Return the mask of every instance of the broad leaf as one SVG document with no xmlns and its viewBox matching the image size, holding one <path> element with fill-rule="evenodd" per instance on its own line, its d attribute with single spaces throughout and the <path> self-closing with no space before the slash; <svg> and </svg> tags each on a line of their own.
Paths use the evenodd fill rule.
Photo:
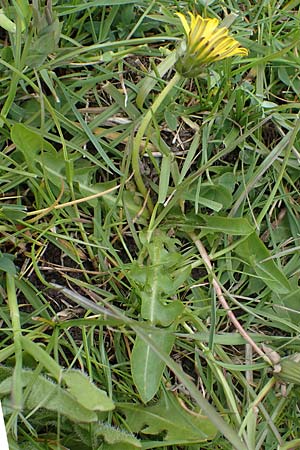
<svg viewBox="0 0 300 450">
<path fill-rule="evenodd" d="M 291 289 L 289 282 L 284 274 L 277 266 L 274 260 L 269 258 L 272 256 L 263 243 L 255 233 L 253 233 L 244 240 L 237 246 L 236 251 L 239 256 L 250 265 L 261 280 L 273 291 L 279 294 L 287 294 Z"/>
<path fill-rule="evenodd" d="M 131 358 L 131 368 L 133 379 L 143 402 L 146 403 L 152 399 L 158 390 L 162 375 L 166 365 L 144 340 L 137 336 L 135 341 Z M 176 337 L 166 329 L 158 329 L 148 334 L 150 338 L 154 339 L 156 343 L 163 352 L 170 354 Z"/>
<path fill-rule="evenodd" d="M 287 318 L 297 325 L 300 323 L 300 301 L 299 303 L 300 295 L 300 288 L 298 285 L 298 277 L 297 275 L 290 279 L 291 288 L 290 292 L 289 292 L 284 295 L 277 294 L 273 291 L 272 298 L 272 303 L 273 301 L 275 311 L 283 318 Z"/>
<path fill-rule="evenodd" d="M 79 371 L 75 370 L 69 370 L 64 372 L 62 376 L 63 381 L 67 384 L 69 393 L 76 399 L 79 404 L 90 410 L 99 411 L 109 411 L 114 409 L 114 404 L 112 400 L 108 397 L 106 392 L 96 387 L 89 379 L 85 374 Z"/>
<path fill-rule="evenodd" d="M 33 27 L 35 32 L 26 60 L 26 65 L 33 67 L 37 67 L 41 66 L 48 55 L 56 50 L 60 38 L 62 23 L 61 25 L 56 16 L 48 6 L 46 11 L 41 14 L 39 10 L 33 1 Z"/>
<path fill-rule="evenodd" d="M 169 298 L 176 295 L 176 291 L 189 275 L 190 271 L 190 267 L 181 270 L 180 274 L 173 269 L 179 267 L 184 258 L 176 251 L 175 242 L 166 235 L 158 232 L 153 237 L 150 243 L 146 242 L 145 247 L 148 253 L 147 265 L 133 263 L 129 275 L 138 285 L 137 293 L 141 299 L 141 314 L 143 319 L 147 320 L 153 324 L 159 324 L 163 326 L 169 326 L 180 315 L 183 310 L 182 302 L 175 300 Z"/>
<path fill-rule="evenodd" d="M 23 220 L 26 216 L 27 214 L 26 209 L 23 205 L 6 204 L 2 203 L 4 204 L 0 204 L 0 217 L 6 219 L 13 221 L 19 220 Z"/>
<path fill-rule="evenodd" d="M 39 345 L 31 341 L 29 338 L 22 336 L 21 339 L 22 345 L 25 351 L 42 364 L 47 371 L 57 380 L 63 380 L 66 384 L 68 386 L 69 392 L 79 404 L 90 410 L 107 411 L 114 409 L 114 404 L 104 391 L 97 388 L 96 385 L 92 384 L 88 378 L 84 373 L 74 370 L 64 371 L 52 357 Z"/>
<path fill-rule="evenodd" d="M 163 442 L 167 445 L 180 445 L 204 442 L 209 439 L 213 439 L 217 431 L 214 425 L 210 422 L 208 418 L 200 414 L 190 413 L 182 407 L 174 395 L 167 391 L 156 405 L 147 407 L 127 404 L 121 406 L 121 410 L 126 414 L 126 422 L 132 431 L 141 433 L 145 435 L 151 435 L 154 439 L 155 435 L 160 441 L 162 433 L 164 435 Z"/>
<path fill-rule="evenodd" d="M 169 302 L 165 301 L 161 294 L 161 286 L 158 284 L 166 280 L 162 280 L 163 276 L 158 277 L 160 278 L 153 278 L 154 283 L 150 288 L 149 285 L 145 286 L 144 292 L 141 292 L 141 298 L 142 302 L 141 313 L 143 319 L 148 320 L 152 323 L 161 325 L 166 327 L 176 320 L 176 319 L 182 312 L 184 308 L 183 304 L 178 300 L 170 300 Z M 168 279 L 170 286 L 172 282 L 171 279 Z"/>
<path fill-rule="evenodd" d="M 12 275 L 15 275 L 16 273 L 16 268 L 14 263 L 13 262 L 14 256 L 9 254 L 1 254 L 1 251 L 0 253 L 0 272 L 2 271 L 8 273 Z"/>
<path fill-rule="evenodd" d="M 210 232 L 219 232 L 231 235 L 248 235 L 254 231 L 253 226 L 249 223 L 247 219 L 243 218 L 235 218 L 215 216 L 200 215 L 202 219 L 203 219 L 205 223 L 203 227 L 204 230 L 208 230 Z"/>
<path fill-rule="evenodd" d="M 37 376 L 34 372 L 23 370 L 22 373 L 22 386 L 25 387 L 29 386 L 29 393 L 25 400 L 24 408 L 30 410 L 44 408 L 64 415 L 75 422 L 95 422 L 98 418 L 96 413 L 83 407 L 64 389 L 59 385 L 51 381 L 40 375 Z M 0 394 L 5 395 L 10 395 L 11 389 L 12 377 L 7 377 L 0 385 Z"/>
<path fill-rule="evenodd" d="M 23 153 L 32 158 L 33 157 L 42 150 L 46 150 L 55 154 L 56 152 L 55 148 L 47 141 L 43 138 L 41 134 L 29 127 L 23 124 L 17 123 L 12 126 L 11 131 L 11 137 L 14 143 Z"/>
<path fill-rule="evenodd" d="M 78 449 L 85 448 L 92 449 L 110 449 L 112 448 L 133 450 L 137 448 L 141 448 L 142 446 L 139 440 L 134 435 L 105 423 L 97 422 L 99 423 L 85 424 L 80 424 L 76 430 L 76 432 L 83 446 Z M 71 441 L 66 440 L 66 446 L 73 449 L 73 445 Z"/>
<path fill-rule="evenodd" d="M 107 444 L 102 447 L 107 449 L 114 448 L 125 450 L 126 448 L 130 449 L 135 448 L 141 448 L 142 446 L 139 440 L 133 436 L 133 435 L 117 429 L 111 426 L 104 424 L 99 424 L 97 427 L 97 435 L 103 435 L 104 439 Z M 122 446 L 121 448 L 120 443 Z"/>
<path fill-rule="evenodd" d="M 64 160 L 60 154 L 49 153 L 45 153 L 37 160 L 38 166 L 39 164 L 40 169 L 43 173 L 53 185 L 57 188 L 58 192 L 61 190 L 62 180 L 66 180 L 65 167 L 66 169 L 66 164 Z M 67 183 L 64 184 L 64 190 L 67 190 Z"/>
<path fill-rule="evenodd" d="M 178 269 L 183 261 L 183 257 L 177 251 L 176 245 L 177 241 L 171 238 L 162 232 L 156 231 L 152 237 L 151 241 L 147 242 L 147 236 L 140 235 L 140 239 L 144 244 L 144 248 L 147 259 L 145 265 L 133 262 L 129 276 L 138 285 L 136 290 L 141 300 L 141 317 L 152 325 L 160 325 L 164 327 L 172 327 L 184 309 L 183 303 L 170 297 L 175 296 L 178 289 L 188 277 L 190 272 L 190 267 L 183 267 Z M 153 398 L 159 387 L 165 364 L 157 354 L 152 351 L 150 346 L 137 335 L 131 359 L 131 368 L 134 381 L 142 400 L 146 403 Z M 170 333 L 170 329 L 157 329 L 150 332 L 148 336 L 155 341 L 157 345 L 165 354 L 169 355 L 172 349 L 175 337 Z"/>
<path fill-rule="evenodd" d="M 17 123 L 12 126 L 11 131 L 11 139 L 18 149 L 22 152 L 24 157 L 30 169 L 35 166 L 35 159 L 38 154 L 44 150 L 56 154 L 56 151 L 53 146 L 42 137 L 42 135 L 25 125 Z"/>
</svg>

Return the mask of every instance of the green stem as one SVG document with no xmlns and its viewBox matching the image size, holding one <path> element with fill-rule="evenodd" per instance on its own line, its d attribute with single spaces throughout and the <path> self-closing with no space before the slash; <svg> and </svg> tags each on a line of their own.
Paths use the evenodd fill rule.
<svg viewBox="0 0 300 450">
<path fill-rule="evenodd" d="M 145 199 L 147 196 L 147 190 L 144 183 L 143 179 L 141 175 L 139 163 L 140 161 L 140 153 L 141 143 L 146 130 L 148 127 L 153 117 L 161 104 L 173 88 L 179 81 L 182 76 L 176 72 L 174 76 L 168 83 L 161 93 L 157 97 L 154 102 L 152 106 L 147 112 L 143 118 L 133 142 L 132 157 L 132 168 L 134 172 L 134 177 L 136 185 L 139 191 Z M 150 197 L 147 202 L 150 210 L 152 211 L 153 205 Z"/>
</svg>

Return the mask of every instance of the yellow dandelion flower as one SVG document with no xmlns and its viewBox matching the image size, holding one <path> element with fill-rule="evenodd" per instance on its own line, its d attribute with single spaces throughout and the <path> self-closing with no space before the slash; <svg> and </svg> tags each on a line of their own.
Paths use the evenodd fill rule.
<svg viewBox="0 0 300 450">
<path fill-rule="evenodd" d="M 190 25 L 184 15 L 180 13 L 176 13 L 179 17 L 183 26 L 187 38 L 182 43 L 178 50 L 178 57 L 175 68 L 182 75 L 186 77 L 197 77 L 201 72 L 201 66 L 206 65 L 219 60 L 236 55 L 244 56 L 248 54 L 248 50 L 240 46 L 239 42 L 232 37 L 228 36 L 228 29 L 225 27 L 219 27 L 219 20 L 215 19 L 205 19 L 198 15 L 194 15 L 190 12 Z"/>
</svg>

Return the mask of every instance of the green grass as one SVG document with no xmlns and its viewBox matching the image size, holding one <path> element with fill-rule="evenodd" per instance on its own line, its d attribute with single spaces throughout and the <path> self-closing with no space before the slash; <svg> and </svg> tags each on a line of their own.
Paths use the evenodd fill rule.
<svg viewBox="0 0 300 450">
<path fill-rule="evenodd" d="M 299 139 L 299 30 L 300 10 L 298 1 L 134 1 L 53 2 L 53 9 L 37 2 L 1 2 L 6 14 L 16 25 L 16 32 L 1 29 L 0 42 L 1 87 L 0 92 L 0 297 L 0 395 L 11 449 L 132 450 L 136 448 L 197 449 L 286 450 L 299 447 L 300 420 L 299 416 L 300 276 Z M 203 68 L 203 75 L 190 81 L 174 75 L 175 52 L 183 34 L 177 11 L 219 18 L 250 55 L 243 58 L 234 57 Z"/>
</svg>

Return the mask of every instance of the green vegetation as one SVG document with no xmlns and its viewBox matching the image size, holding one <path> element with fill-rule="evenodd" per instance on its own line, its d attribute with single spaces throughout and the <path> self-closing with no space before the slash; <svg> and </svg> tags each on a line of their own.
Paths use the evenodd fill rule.
<svg viewBox="0 0 300 450">
<path fill-rule="evenodd" d="M 300 220 L 299 65 L 300 15 L 299 1 L 110 0 L 50 2 L 17 0 L 1 2 L 0 25 L 0 143 L 0 251 L 0 395 L 11 449 L 131 450 L 136 449 L 191 449 L 286 450 L 299 447 L 300 321 Z M 184 79 L 174 69 L 184 34 L 181 12 L 188 18 L 187 11 L 220 20 L 245 50 L 231 53 L 237 55 L 203 67 L 198 78 Z"/>
</svg>

